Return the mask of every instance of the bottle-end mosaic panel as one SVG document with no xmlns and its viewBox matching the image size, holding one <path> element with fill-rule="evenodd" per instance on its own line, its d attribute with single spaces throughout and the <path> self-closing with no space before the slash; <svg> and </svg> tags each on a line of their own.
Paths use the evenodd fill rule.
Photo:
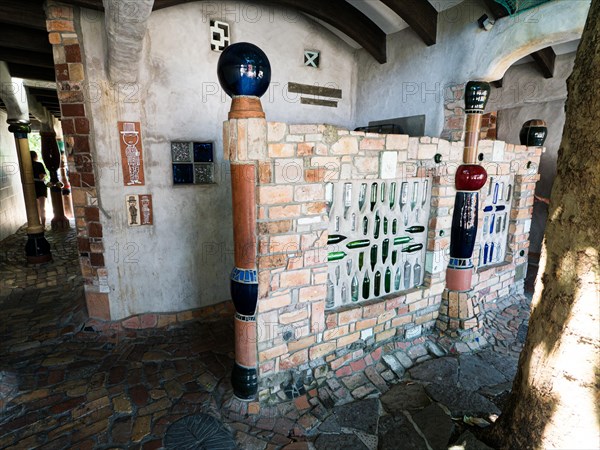
<svg viewBox="0 0 600 450">
<path fill-rule="evenodd" d="M 514 179 L 512 175 L 498 176 L 490 177 L 488 183 L 483 189 L 485 195 L 485 199 L 482 207 L 483 213 L 483 222 L 482 229 L 479 234 L 479 268 L 500 264 L 505 261 L 507 249 L 507 241 L 512 201 L 514 192 Z"/>
<path fill-rule="evenodd" d="M 432 178 L 410 178 L 405 180 L 376 180 L 330 183 L 326 184 L 326 199 L 329 208 L 328 273 L 326 309 L 330 309 L 377 298 L 393 293 L 409 290 L 423 284 L 428 225 L 430 210 Z"/>
</svg>

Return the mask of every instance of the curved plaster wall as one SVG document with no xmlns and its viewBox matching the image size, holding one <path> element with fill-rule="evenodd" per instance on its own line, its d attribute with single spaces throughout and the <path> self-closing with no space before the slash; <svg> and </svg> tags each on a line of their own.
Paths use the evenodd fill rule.
<svg viewBox="0 0 600 450">
<path fill-rule="evenodd" d="M 229 163 L 223 161 L 222 138 L 222 122 L 226 120 L 231 100 L 220 90 L 215 69 L 220 54 L 210 50 L 209 12 L 216 19 L 227 21 L 231 25 L 232 42 L 249 41 L 261 47 L 269 57 L 273 68 L 272 87 L 262 100 L 267 119 L 291 123 L 320 122 L 347 126 L 352 123 L 356 71 L 354 50 L 321 26 L 299 14 L 272 7 L 256 7 L 244 2 L 195 2 L 152 12 L 144 40 L 137 83 L 131 84 L 106 79 L 106 38 L 103 15 L 87 10 L 82 11 L 81 22 L 87 79 L 90 84 L 87 103 L 92 128 L 99 203 L 104 234 L 105 262 L 109 277 L 111 318 L 119 319 L 138 313 L 179 311 L 209 305 L 229 299 L 229 274 L 233 266 L 233 249 Z M 215 185 L 173 187 L 170 146 L 171 140 L 214 141 L 217 173 Z M 123 187 L 117 121 L 141 121 L 146 179 L 146 186 Z M 297 94 L 288 94 L 285 85 L 290 81 L 339 87 L 344 92 L 338 108 L 301 105 Z M 154 226 L 131 228 L 127 226 L 125 196 L 131 194 L 153 194 Z M 303 67 L 304 49 L 321 50 L 321 64 L 319 69 Z"/>
<path fill-rule="evenodd" d="M 556 0 L 516 16 L 502 19 L 488 32 L 478 28 L 477 19 L 486 11 L 482 4 L 474 2 L 464 2 L 450 9 L 440 12 L 438 20 L 438 37 L 436 45 L 427 48 L 412 30 L 407 29 L 388 37 L 388 63 L 380 66 L 363 50 L 359 50 L 356 126 L 362 126 L 372 121 L 426 114 L 425 135 L 439 136 L 443 128 L 444 118 L 444 97 L 447 87 L 474 79 L 493 81 L 501 78 L 509 66 L 524 56 L 548 46 L 577 39 L 581 36 L 589 7 L 589 0 Z"/>
</svg>

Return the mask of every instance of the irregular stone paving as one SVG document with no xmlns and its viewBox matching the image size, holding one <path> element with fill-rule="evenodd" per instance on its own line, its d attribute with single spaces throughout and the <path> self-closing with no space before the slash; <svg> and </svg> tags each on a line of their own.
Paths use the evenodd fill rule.
<svg viewBox="0 0 600 450">
<path fill-rule="evenodd" d="M 449 444 L 466 445 L 470 449 L 489 448 L 477 440 L 478 423 L 485 426 L 499 415 L 511 386 L 528 319 L 528 299 L 506 298 L 487 308 L 485 321 L 495 327 L 471 342 L 455 342 L 439 336 L 421 337 L 398 348 L 390 344 L 371 353 L 373 366 L 350 366 L 337 375 L 322 370 L 304 395 L 266 407 L 233 399 L 229 379 L 234 357 L 232 320 L 204 323 L 195 322 L 175 328 L 102 333 L 83 325 L 81 277 L 78 266 L 74 231 L 47 233 L 54 250 L 54 262 L 34 269 L 23 264 L 24 229 L 15 235 L 1 242 L 0 280 L 0 306 L 3 310 L 0 347 L 0 448 L 80 449 L 167 448 L 164 439 L 170 426 L 186 416 L 206 414 L 219 420 L 231 434 L 240 449 L 447 449 Z"/>
</svg>

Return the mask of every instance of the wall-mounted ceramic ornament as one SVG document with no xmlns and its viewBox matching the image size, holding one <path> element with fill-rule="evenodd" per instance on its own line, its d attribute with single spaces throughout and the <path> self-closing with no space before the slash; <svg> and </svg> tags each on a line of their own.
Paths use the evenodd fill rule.
<svg viewBox="0 0 600 450">
<path fill-rule="evenodd" d="M 141 128 L 139 122 L 118 122 L 120 137 L 121 159 L 122 163 L 124 186 L 145 185 L 143 159 Z"/>
<path fill-rule="evenodd" d="M 317 68 L 319 67 L 320 57 L 320 52 L 318 51 L 306 50 L 304 52 L 304 65 L 310 67 Z"/>
<path fill-rule="evenodd" d="M 153 218 L 152 195 L 146 194 L 140 195 L 127 195 L 125 203 L 126 207 L 128 226 L 133 227 L 145 225 L 153 225 Z"/>
<path fill-rule="evenodd" d="M 230 26 L 225 22 L 210 19 L 210 31 L 211 35 L 210 40 L 211 46 L 211 50 L 219 52 L 223 51 L 230 43 Z"/>
</svg>

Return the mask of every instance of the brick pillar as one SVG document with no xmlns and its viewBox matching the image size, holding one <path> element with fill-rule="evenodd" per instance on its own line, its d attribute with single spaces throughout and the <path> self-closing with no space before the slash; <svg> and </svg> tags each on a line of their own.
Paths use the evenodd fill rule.
<svg viewBox="0 0 600 450">
<path fill-rule="evenodd" d="M 104 263 L 103 236 L 94 170 L 94 161 L 90 146 L 89 108 L 84 97 L 86 78 L 80 37 L 76 31 L 73 7 L 49 1 L 46 6 L 47 28 L 53 49 L 58 95 L 61 108 L 61 125 L 69 158 L 70 184 L 76 222 L 78 246 L 82 273 L 85 283 L 85 293 L 88 312 L 90 317 L 106 320 L 110 320 L 108 275 Z"/>
</svg>

